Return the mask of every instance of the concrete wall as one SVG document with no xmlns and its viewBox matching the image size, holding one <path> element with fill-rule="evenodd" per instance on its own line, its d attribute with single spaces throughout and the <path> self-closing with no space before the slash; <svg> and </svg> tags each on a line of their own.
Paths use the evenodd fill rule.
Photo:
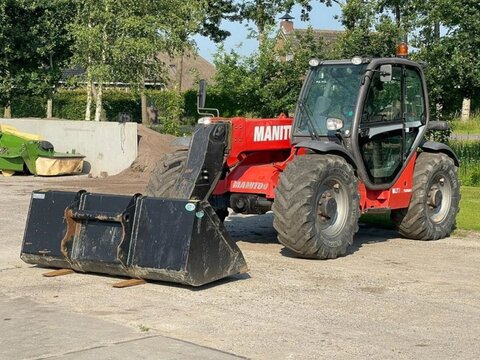
<svg viewBox="0 0 480 360">
<path fill-rule="evenodd" d="M 65 120 L 23 119 L 0 119 L 0 124 L 7 124 L 15 127 L 20 131 L 38 134 L 53 144 L 56 151 L 63 152 L 70 152 L 74 149 L 76 153 L 86 155 L 84 169 L 84 173 L 90 173 L 94 176 L 99 176 L 101 172 L 105 172 L 109 175 L 114 175 L 129 167 L 137 156 L 137 123 L 131 123 L 71 121 Z"/>
</svg>

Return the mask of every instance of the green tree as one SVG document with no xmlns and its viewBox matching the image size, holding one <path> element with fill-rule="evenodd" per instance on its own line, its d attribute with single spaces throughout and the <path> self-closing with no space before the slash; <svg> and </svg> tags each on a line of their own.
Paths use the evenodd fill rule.
<svg viewBox="0 0 480 360">
<path fill-rule="evenodd" d="M 51 96 L 54 87 L 61 76 L 61 70 L 65 65 L 71 55 L 69 51 L 70 39 L 66 26 L 72 19 L 74 12 L 74 8 L 69 0 L 0 0 L 0 49 L 2 49 L 0 57 L 0 101 L 3 106 L 9 107 L 13 98 L 21 94 L 38 95 L 46 98 Z"/>
<path fill-rule="evenodd" d="M 441 108 L 444 115 L 448 115 L 459 111 L 464 98 L 477 100 L 480 95 L 480 3 L 475 0 L 430 0 L 417 3 L 417 30 L 414 40 L 414 45 L 420 50 L 414 55 L 416 59 L 424 61 L 428 64 L 426 69 L 428 83 L 430 90 L 431 102 Z M 476 107 L 480 106 L 477 102 Z"/>
<path fill-rule="evenodd" d="M 290 11 L 294 5 L 300 5 L 302 8 L 302 20 L 308 20 L 310 11 L 312 10 L 311 1 L 305 0 L 245 0 L 237 2 L 237 10 L 238 14 L 236 20 L 251 22 L 255 25 L 256 29 L 255 33 L 261 45 L 268 38 L 268 29 L 272 27 L 275 24 L 277 16 L 281 13 Z M 331 6 L 333 2 L 340 3 L 335 0 L 318 0 L 318 1 L 327 5 L 327 6 Z"/>
<path fill-rule="evenodd" d="M 221 28 L 221 22 L 225 20 L 232 21 L 237 21 L 241 20 L 238 11 L 238 7 L 234 0 L 212 0 L 207 3 L 204 19 L 198 32 L 201 35 L 208 37 L 212 40 L 217 43 L 225 40 L 231 33 Z"/>
<path fill-rule="evenodd" d="M 326 47 L 322 40 L 315 37 L 313 31 L 309 30 L 304 34 L 297 34 L 292 38 L 290 38 L 282 49 L 276 49 L 276 39 L 268 38 L 264 41 L 257 52 L 249 56 L 241 56 L 234 51 L 227 53 L 221 48 L 217 54 L 214 61 L 217 68 L 217 73 L 215 79 L 215 85 L 208 91 L 218 98 L 229 99 L 228 104 L 210 104 L 220 108 L 220 112 L 227 115 L 234 115 L 272 117 L 277 116 L 281 113 L 293 113 L 300 90 L 304 76 L 308 68 L 308 60 L 314 57 L 327 58 Z M 289 61 L 282 61 L 286 54 L 294 54 L 293 59 Z M 222 105 L 228 105 L 228 109 L 222 109 Z"/>
<path fill-rule="evenodd" d="M 90 120 L 91 96 L 95 96 L 96 109 L 95 120 L 100 120 L 102 109 L 102 101 L 103 89 L 106 82 L 127 82 L 134 91 L 143 92 L 145 79 L 161 79 L 164 66 L 157 58 L 158 52 L 167 52 L 171 54 L 182 51 L 185 47 L 190 45 L 189 36 L 201 29 L 205 18 L 206 1 L 162 0 L 156 1 L 140 0 L 133 2 L 129 0 L 78 0 L 78 12 L 75 23 L 70 27 L 74 40 L 74 55 L 73 64 L 87 68 L 87 96 L 86 119 Z"/>
<path fill-rule="evenodd" d="M 354 56 L 362 56 L 377 57 L 390 56 L 394 55 L 397 44 L 402 37 L 403 32 L 402 27 L 393 21 L 392 17 L 387 14 L 379 11 L 379 9 L 387 9 L 380 7 L 379 2 L 373 1 L 368 2 L 361 0 L 350 0 L 341 5 L 342 13 L 339 19 L 345 28 L 345 31 L 336 44 L 336 57 L 343 58 L 350 58 Z"/>
</svg>

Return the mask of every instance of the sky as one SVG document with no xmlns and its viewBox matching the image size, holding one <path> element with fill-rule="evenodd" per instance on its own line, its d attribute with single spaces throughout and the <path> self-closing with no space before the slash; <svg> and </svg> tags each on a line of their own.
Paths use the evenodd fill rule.
<svg viewBox="0 0 480 360">
<path fill-rule="evenodd" d="M 334 15 L 340 15 L 341 11 L 339 6 L 335 4 L 331 7 L 327 7 L 323 4 L 316 1 L 312 1 L 312 10 L 309 23 L 300 21 L 301 7 L 297 6 L 292 9 L 290 15 L 294 17 L 294 28 L 306 28 L 310 25 L 316 29 L 322 29 L 341 30 L 342 26 L 338 20 L 334 19 Z M 248 39 L 248 31 L 247 27 L 248 23 L 237 23 L 222 21 L 222 28 L 231 32 L 231 36 L 225 40 L 224 45 L 226 50 L 234 49 L 242 55 L 246 55 L 250 54 L 256 50 L 258 46 L 257 40 L 253 39 Z M 212 63 L 213 55 L 216 51 L 217 45 L 205 37 L 197 36 L 193 38 L 196 42 L 200 55 Z M 277 19 L 284 15 L 285 14 L 278 14 Z M 279 27 L 280 20 L 277 20 L 277 27 Z"/>
</svg>

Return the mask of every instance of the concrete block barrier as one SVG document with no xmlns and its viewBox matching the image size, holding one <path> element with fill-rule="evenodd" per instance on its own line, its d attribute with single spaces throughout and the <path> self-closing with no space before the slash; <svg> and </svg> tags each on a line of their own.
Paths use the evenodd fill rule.
<svg viewBox="0 0 480 360">
<path fill-rule="evenodd" d="M 138 149 L 137 134 L 137 123 L 129 123 L 58 120 L 32 119 L 6 119 L 0 118 L 0 124 L 7 124 L 13 126 L 22 131 L 41 135 L 43 139 L 52 143 L 56 151 L 63 152 L 73 152 L 85 155 L 84 173 L 89 173 L 95 176 L 99 176 L 103 173 L 114 176 L 130 166 L 137 156 Z"/>
</svg>

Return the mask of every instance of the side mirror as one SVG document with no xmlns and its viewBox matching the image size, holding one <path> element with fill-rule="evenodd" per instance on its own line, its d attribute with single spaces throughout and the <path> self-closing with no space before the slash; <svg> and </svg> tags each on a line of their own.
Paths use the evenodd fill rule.
<svg viewBox="0 0 480 360">
<path fill-rule="evenodd" d="M 199 82 L 199 86 L 197 96 L 197 107 L 198 109 L 202 109 L 205 108 L 206 96 L 206 80 L 202 79 Z"/>
<path fill-rule="evenodd" d="M 391 82 L 392 80 L 392 65 L 390 64 L 380 65 L 380 80 L 382 83 Z"/>
</svg>

